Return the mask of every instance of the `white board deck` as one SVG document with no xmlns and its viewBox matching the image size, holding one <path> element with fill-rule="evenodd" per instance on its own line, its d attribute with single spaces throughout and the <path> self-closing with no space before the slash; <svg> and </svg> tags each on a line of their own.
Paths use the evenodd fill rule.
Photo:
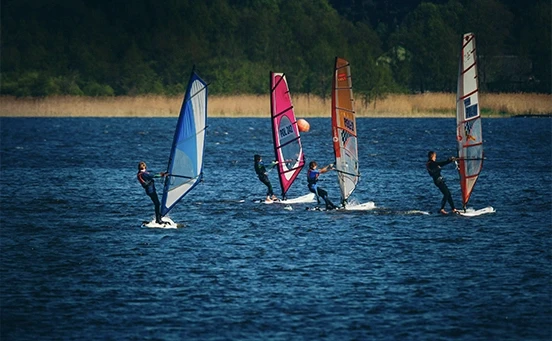
<svg viewBox="0 0 552 341">
<path fill-rule="evenodd" d="M 467 209 L 466 212 L 459 210 L 459 213 L 460 215 L 470 217 L 477 216 L 485 214 L 494 213 L 496 212 L 494 208 L 490 206 L 477 210 L 475 210 L 471 208 Z"/>
<path fill-rule="evenodd" d="M 163 217 L 161 221 L 165 222 L 164 224 L 160 224 L 156 223 L 155 218 L 151 221 L 147 222 L 143 222 L 142 226 L 144 227 L 153 228 L 174 229 L 179 228 L 177 227 L 182 227 L 182 225 L 176 223 L 171 219 L 167 217 Z"/>
<path fill-rule="evenodd" d="M 374 202 L 371 201 L 369 202 L 358 204 L 353 204 L 347 205 L 345 206 L 345 210 L 352 211 L 358 211 L 371 210 L 376 208 L 376 206 Z"/>
<path fill-rule="evenodd" d="M 314 193 L 310 193 L 296 198 L 283 200 L 277 201 L 274 203 L 288 204 L 307 203 L 308 203 L 316 202 L 315 194 Z"/>
<path fill-rule="evenodd" d="M 282 200 L 274 200 L 276 201 L 268 200 L 254 200 L 252 201 L 256 203 L 271 204 L 283 204 L 287 205 L 292 204 L 311 203 L 316 202 L 315 194 L 314 193 L 310 193 L 299 197 L 290 199 Z"/>
</svg>

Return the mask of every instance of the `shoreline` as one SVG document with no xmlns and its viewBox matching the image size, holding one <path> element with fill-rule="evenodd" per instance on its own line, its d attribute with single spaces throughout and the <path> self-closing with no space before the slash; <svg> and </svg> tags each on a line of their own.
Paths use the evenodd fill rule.
<svg viewBox="0 0 552 341">
<path fill-rule="evenodd" d="M 0 117 L 112 117 L 145 118 L 177 117 L 182 103 L 182 96 L 150 96 L 92 97 L 60 96 L 41 98 L 16 98 L 12 96 L 0 96 Z M 360 98 L 355 98 L 355 110 L 358 118 L 451 118 L 455 116 L 456 95 L 451 93 L 426 93 L 413 95 L 399 94 L 390 94 L 386 98 L 367 104 Z M 552 117 L 552 94 L 488 94 L 482 93 L 479 99 L 482 117 L 496 118 L 525 116 L 530 117 Z M 235 96 L 210 96 L 208 104 L 208 116 L 215 118 L 261 118 L 270 116 L 270 99 L 268 95 L 237 95 Z M 330 117 L 331 99 L 299 94 L 292 98 L 296 116 L 300 118 Z"/>
<path fill-rule="evenodd" d="M 0 118 L 50 118 L 54 119 L 59 118 L 98 118 L 96 119 L 121 118 L 150 119 L 159 118 L 178 118 L 178 116 L 159 115 L 155 116 L 145 115 L 141 116 L 123 115 L 118 116 L 110 115 L 41 115 L 10 115 L 0 114 Z M 420 114 L 406 115 L 397 114 L 381 115 L 356 116 L 357 119 L 367 118 L 380 119 L 394 118 L 399 119 L 425 118 L 446 119 L 451 119 L 455 118 L 454 114 L 448 115 L 436 115 L 429 113 L 418 113 Z M 552 118 L 552 114 L 528 114 L 510 115 L 506 114 L 502 115 L 496 114 L 481 114 L 481 118 L 490 119 L 525 118 Z M 264 114 L 246 116 L 234 115 L 229 115 L 225 116 L 221 115 L 214 115 L 208 114 L 208 118 L 221 118 L 236 119 L 259 118 L 269 118 L 270 114 L 262 115 Z M 330 113 L 326 116 L 297 116 L 298 119 L 303 118 L 307 119 L 312 118 L 331 118 Z"/>
</svg>

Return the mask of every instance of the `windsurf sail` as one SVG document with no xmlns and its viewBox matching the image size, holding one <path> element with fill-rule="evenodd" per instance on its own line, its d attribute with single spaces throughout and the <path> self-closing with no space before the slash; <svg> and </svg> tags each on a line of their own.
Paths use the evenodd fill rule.
<svg viewBox="0 0 552 341">
<path fill-rule="evenodd" d="M 280 185 L 281 185 L 282 199 L 286 199 L 286 194 L 305 164 L 300 135 L 292 103 L 289 89 L 285 74 L 270 72 L 271 108 L 271 113 L 273 142 L 276 159 Z"/>
<path fill-rule="evenodd" d="M 356 116 L 354 109 L 354 103 L 350 65 L 348 61 L 342 58 L 336 57 L 332 86 L 332 126 L 333 142 L 335 158 L 335 168 L 337 172 L 342 204 L 345 205 L 349 197 L 355 189 L 360 179 L 358 155 Z"/>
<path fill-rule="evenodd" d="M 165 179 L 161 204 L 161 213 L 163 217 L 191 190 L 196 186 L 203 176 L 203 165 L 205 134 L 207 114 L 207 84 L 192 70 L 176 127 L 168 164 L 168 171 L 169 175 Z"/>
<path fill-rule="evenodd" d="M 457 127 L 458 171 L 459 169 L 463 206 L 465 209 L 473 190 L 482 168 L 484 156 L 482 134 L 482 129 L 479 104 L 478 99 L 478 81 L 475 36 L 473 33 L 467 33 L 463 35 L 462 44 L 462 48 L 459 65 L 458 83 L 457 92 L 457 110 L 456 115 Z"/>
</svg>

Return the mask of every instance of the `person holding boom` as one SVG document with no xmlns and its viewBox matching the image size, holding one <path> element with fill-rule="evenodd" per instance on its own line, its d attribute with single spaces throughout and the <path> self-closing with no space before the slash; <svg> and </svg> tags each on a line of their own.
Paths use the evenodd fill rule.
<svg viewBox="0 0 552 341">
<path fill-rule="evenodd" d="M 268 172 L 262 160 L 262 156 L 258 154 L 254 154 L 254 168 L 257 175 L 259 179 L 263 184 L 267 186 L 267 193 L 266 202 L 271 202 L 279 199 L 274 195 L 273 188 L 270 181 L 268 177 Z M 274 161 L 268 166 L 270 170 L 275 167 L 278 163 Z"/>
<path fill-rule="evenodd" d="M 445 182 L 445 179 L 441 175 L 441 167 L 446 165 L 456 160 L 457 158 L 451 157 L 444 161 L 436 161 L 437 154 L 433 151 L 428 151 L 428 160 L 426 164 L 426 168 L 429 174 L 433 179 L 434 183 L 439 189 L 442 192 L 443 196 L 441 203 L 441 208 L 439 212 L 442 214 L 449 214 L 444 210 L 447 200 L 452 210 L 452 213 L 459 213 L 456 209 L 453 201 L 452 196 Z"/>
<path fill-rule="evenodd" d="M 154 180 L 155 178 L 159 178 L 166 177 L 168 173 L 166 172 L 162 172 L 157 174 L 151 173 L 147 170 L 147 166 L 145 162 L 139 162 L 138 167 L 137 179 L 144 189 L 146 193 L 151 199 L 154 204 L 155 208 L 155 215 L 156 223 L 163 224 L 163 223 L 160 211 L 160 202 L 156 190 Z"/>
<path fill-rule="evenodd" d="M 318 203 L 319 201 L 318 197 L 320 197 L 324 200 L 327 211 L 338 208 L 332 203 L 328 197 L 327 191 L 321 188 L 317 185 L 318 178 L 320 174 L 325 173 L 330 170 L 334 170 L 333 164 L 329 164 L 329 165 L 319 170 L 317 168 L 317 162 L 312 160 L 309 164 L 309 168 L 307 174 L 308 190 L 313 193 L 317 196 Z"/>
</svg>

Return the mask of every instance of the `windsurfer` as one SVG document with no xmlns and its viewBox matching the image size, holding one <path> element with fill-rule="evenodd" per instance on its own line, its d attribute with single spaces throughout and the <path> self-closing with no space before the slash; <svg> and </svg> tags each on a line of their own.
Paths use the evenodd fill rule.
<svg viewBox="0 0 552 341">
<path fill-rule="evenodd" d="M 441 167 L 446 165 L 456 160 L 457 158 L 451 157 L 444 161 L 436 161 L 437 154 L 433 151 L 428 151 L 428 160 L 426 164 L 426 168 L 429 174 L 433 179 L 434 183 L 439 189 L 443 193 L 443 197 L 441 202 L 441 206 L 440 213 L 445 214 L 449 214 L 444 210 L 447 200 L 454 214 L 459 212 L 455 208 L 452 196 L 445 182 L 445 179 L 441 175 Z"/>
<path fill-rule="evenodd" d="M 166 172 L 162 172 L 157 174 L 151 173 L 147 170 L 147 166 L 145 162 L 140 162 L 138 165 L 138 169 L 137 178 L 140 183 L 145 190 L 146 194 L 150 197 L 155 207 L 155 213 L 156 223 L 161 224 L 165 223 L 161 220 L 160 206 L 160 201 L 159 201 L 154 182 L 154 179 L 164 177 L 168 174 Z"/>
<path fill-rule="evenodd" d="M 267 194 L 266 201 L 271 201 L 278 200 L 274 194 L 272 186 L 268 177 L 268 172 L 262 160 L 262 156 L 258 154 L 254 154 L 254 168 L 257 175 L 260 181 L 267 186 Z M 273 168 L 277 165 L 277 161 L 272 161 L 269 166 L 269 170 Z"/>
<path fill-rule="evenodd" d="M 309 164 L 309 169 L 307 175 L 308 188 L 310 192 L 314 193 L 317 197 L 318 202 L 320 202 L 318 197 L 320 197 L 325 201 L 326 209 L 329 210 L 337 208 L 329 199 L 327 191 L 317 186 L 318 177 L 321 173 L 325 173 L 330 170 L 333 170 L 333 164 L 331 164 L 318 170 L 316 161 L 311 161 Z"/>
</svg>

